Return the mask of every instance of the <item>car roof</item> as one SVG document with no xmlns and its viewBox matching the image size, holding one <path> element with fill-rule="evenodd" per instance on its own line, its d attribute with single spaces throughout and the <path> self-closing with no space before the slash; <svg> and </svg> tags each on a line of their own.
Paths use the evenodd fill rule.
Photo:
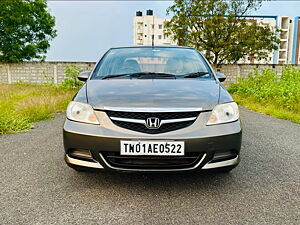
<svg viewBox="0 0 300 225">
<path fill-rule="evenodd" d="M 113 47 L 110 49 L 115 49 L 130 48 L 175 48 L 190 49 L 194 49 L 194 50 L 196 49 L 191 47 L 185 46 L 176 46 L 172 45 L 174 46 L 165 45 L 159 46 L 160 45 L 151 46 L 145 45 L 141 45 L 143 46 L 127 46 L 117 47 Z"/>
</svg>

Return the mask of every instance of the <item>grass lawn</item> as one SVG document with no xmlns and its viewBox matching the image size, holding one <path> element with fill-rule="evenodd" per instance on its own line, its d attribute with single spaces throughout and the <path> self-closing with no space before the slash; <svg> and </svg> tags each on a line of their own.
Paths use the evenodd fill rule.
<svg viewBox="0 0 300 225">
<path fill-rule="evenodd" d="M 288 120 L 300 124 L 300 112 L 298 111 L 290 110 L 281 107 L 276 104 L 272 104 L 271 102 L 259 102 L 257 101 L 253 98 L 239 94 L 232 94 L 233 97 L 236 102 L 240 105 L 244 106 L 249 109 L 268 115 L 278 118 Z"/>
<path fill-rule="evenodd" d="M 0 84 L 0 135 L 19 132 L 28 130 L 34 122 L 53 118 L 53 113 L 61 112 L 65 110 L 68 103 L 76 92 L 75 90 L 64 90 L 53 86 L 24 84 Z"/>
</svg>

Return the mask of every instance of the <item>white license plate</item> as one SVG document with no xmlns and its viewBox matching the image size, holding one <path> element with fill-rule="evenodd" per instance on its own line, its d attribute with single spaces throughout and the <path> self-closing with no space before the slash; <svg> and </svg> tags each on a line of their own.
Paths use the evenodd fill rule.
<svg viewBox="0 0 300 225">
<path fill-rule="evenodd" d="M 184 154 L 184 142 L 182 141 L 121 141 L 121 148 L 120 155 L 143 156 L 147 155 L 152 156 L 183 156 Z"/>
</svg>

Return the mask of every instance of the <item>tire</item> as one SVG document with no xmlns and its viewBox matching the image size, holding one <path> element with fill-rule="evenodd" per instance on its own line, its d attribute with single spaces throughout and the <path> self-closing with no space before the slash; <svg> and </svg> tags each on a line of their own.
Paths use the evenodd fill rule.
<svg viewBox="0 0 300 225">
<path fill-rule="evenodd" d="M 87 170 L 82 168 L 72 168 L 77 172 L 82 173 L 87 172 L 91 172 Z"/>
<path fill-rule="evenodd" d="M 232 171 L 236 166 L 237 165 L 233 166 L 230 166 L 222 168 L 219 168 L 217 172 L 220 173 L 228 173 Z"/>
<path fill-rule="evenodd" d="M 230 171 L 232 170 L 238 165 L 233 165 L 235 166 L 229 166 L 220 168 L 212 169 L 211 169 L 207 172 L 216 173 L 224 173 L 224 174 L 232 172 Z"/>
<path fill-rule="evenodd" d="M 94 172 L 93 169 L 83 167 L 70 164 L 67 165 L 76 171 L 80 173 L 89 173 Z"/>
</svg>

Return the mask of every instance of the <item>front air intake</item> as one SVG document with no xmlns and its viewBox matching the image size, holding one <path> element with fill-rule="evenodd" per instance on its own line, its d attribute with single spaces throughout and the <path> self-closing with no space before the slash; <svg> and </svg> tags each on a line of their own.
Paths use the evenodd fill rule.
<svg viewBox="0 0 300 225">
<path fill-rule="evenodd" d="M 95 161 L 92 156 L 89 150 L 81 149 L 71 149 L 70 151 L 69 149 L 68 155 L 73 158 L 81 160 L 83 160 L 91 162 L 95 162 Z"/>
</svg>

